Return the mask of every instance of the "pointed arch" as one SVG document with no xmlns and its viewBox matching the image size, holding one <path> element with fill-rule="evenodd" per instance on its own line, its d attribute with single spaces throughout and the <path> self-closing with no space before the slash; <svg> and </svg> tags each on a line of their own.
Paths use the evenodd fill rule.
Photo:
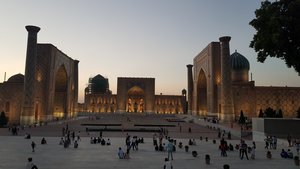
<svg viewBox="0 0 300 169">
<path fill-rule="evenodd" d="M 201 69 L 198 75 L 197 88 L 197 114 L 200 115 L 206 115 L 207 113 L 208 106 L 207 103 L 207 78 L 205 73 L 203 69 Z"/>
</svg>

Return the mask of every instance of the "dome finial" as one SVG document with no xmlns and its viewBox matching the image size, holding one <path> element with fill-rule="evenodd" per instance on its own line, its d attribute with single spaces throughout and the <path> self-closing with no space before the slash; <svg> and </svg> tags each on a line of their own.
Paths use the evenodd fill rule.
<svg viewBox="0 0 300 169">
<path fill-rule="evenodd" d="M 237 52 L 236 48 L 235 51 L 236 52 Z"/>
</svg>

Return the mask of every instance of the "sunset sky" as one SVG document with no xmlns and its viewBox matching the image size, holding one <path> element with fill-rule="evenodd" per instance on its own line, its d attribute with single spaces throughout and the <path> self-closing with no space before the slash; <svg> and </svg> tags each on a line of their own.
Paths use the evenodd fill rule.
<svg viewBox="0 0 300 169">
<path fill-rule="evenodd" d="M 256 58 L 256 52 L 249 45 L 256 30 L 248 24 L 255 17 L 254 10 L 260 7 L 261 0 L 148 0 L 66 0 L 62 1 L 56 0 L 45 0 L 41 1 L 35 0 L 18 1 L 12 0 L 2 0 L 0 7 L 1 24 L 0 35 L 0 82 L 4 81 L 4 73 L 8 74 L 6 80 L 11 76 L 18 73 L 24 74 L 25 67 L 27 35 L 26 25 L 38 25 L 41 29 L 38 35 L 38 43 L 51 43 L 70 57 L 79 60 L 79 101 L 83 102 L 83 92 L 90 77 L 100 74 L 109 79 L 110 88 L 115 95 L 117 88 L 117 77 L 152 77 L 156 79 L 156 93 L 171 94 L 181 94 L 181 90 L 187 87 L 187 72 L 186 65 L 192 63 L 195 56 L 212 41 L 218 41 L 219 37 L 227 35 L 233 37 L 230 42 L 231 54 L 236 50 L 247 58 L 250 63 L 250 71 L 253 75 L 256 86 L 300 86 L 300 78 L 294 69 L 286 67 L 284 61 L 277 59 L 267 59 L 265 63 L 257 63 Z"/>
</svg>

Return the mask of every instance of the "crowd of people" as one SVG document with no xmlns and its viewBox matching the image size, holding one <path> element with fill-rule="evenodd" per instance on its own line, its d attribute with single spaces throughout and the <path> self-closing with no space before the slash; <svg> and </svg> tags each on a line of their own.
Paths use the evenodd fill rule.
<svg viewBox="0 0 300 169">
<path fill-rule="evenodd" d="M 155 151 L 161 151 L 166 152 L 166 157 L 164 160 L 164 168 L 168 169 L 173 168 L 172 160 L 174 160 L 173 154 L 176 150 L 176 139 L 172 138 L 168 136 L 169 131 L 164 129 L 162 132 L 154 133 L 153 138 L 153 145 Z M 130 151 L 138 151 L 139 147 L 139 144 L 144 143 L 143 137 L 131 136 L 128 133 L 125 139 L 125 144 L 126 146 L 123 150 L 121 145 L 117 151 L 117 157 L 120 159 L 130 159 Z M 74 148 L 78 148 L 80 139 L 80 131 L 75 132 L 70 130 L 67 123 L 62 129 L 62 136 L 59 145 L 63 145 L 67 149 L 73 142 Z M 254 141 L 248 145 L 245 140 L 241 139 L 239 144 L 235 145 L 235 150 L 238 150 L 240 160 L 246 159 L 248 160 L 250 159 L 255 160 L 256 145 Z M 234 151 L 234 147 L 231 143 L 227 143 L 231 140 L 231 133 L 224 130 L 218 130 L 218 137 L 220 140 L 219 148 L 221 157 L 227 157 L 228 155 L 227 151 Z M 293 159 L 294 155 L 292 147 L 295 147 L 297 156 L 299 156 L 299 149 L 300 143 L 299 139 L 294 139 L 288 134 L 287 139 L 289 148 L 283 149 L 280 154 L 281 157 L 287 159 Z M 277 149 L 277 136 L 267 136 L 265 140 L 266 158 L 272 158 L 272 151 Z M 102 136 L 102 130 L 99 137 L 90 137 L 90 144 L 112 145 L 109 138 L 104 139 Z M 191 146 L 197 146 L 197 141 L 193 138 L 189 138 L 187 144 Z M 20 129 L 18 127 L 14 127 L 9 129 L 13 135 L 17 135 Z M 36 143 L 32 140 L 31 144 L 32 152 L 35 152 L 36 147 Z M 30 132 L 25 132 L 25 139 L 32 139 Z M 28 159 L 28 166 L 37 166 L 32 162 L 32 158 Z M 41 145 L 47 144 L 47 140 L 44 136 L 41 140 Z M 182 148 L 183 144 L 178 143 L 178 148 Z M 224 168 L 229 168 L 229 165 L 224 164 Z M 189 128 L 188 132 L 191 132 L 191 128 Z M 208 141 L 207 136 L 204 140 Z M 200 140 L 202 140 L 202 136 Z"/>
</svg>

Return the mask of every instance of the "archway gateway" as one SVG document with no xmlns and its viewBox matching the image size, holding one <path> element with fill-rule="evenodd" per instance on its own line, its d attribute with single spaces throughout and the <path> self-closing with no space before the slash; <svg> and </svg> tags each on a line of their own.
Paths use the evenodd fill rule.
<svg viewBox="0 0 300 169">
<path fill-rule="evenodd" d="M 203 70 L 201 70 L 199 74 L 197 85 L 197 93 L 198 91 L 197 98 L 197 114 L 199 115 L 206 116 L 207 114 L 207 83 L 207 79 L 205 74 Z"/>
<path fill-rule="evenodd" d="M 58 70 L 56 75 L 55 82 L 54 102 L 54 106 L 53 117 L 56 118 L 63 118 L 67 117 L 67 92 L 68 84 L 67 73 L 64 65 L 62 65 Z"/>
<path fill-rule="evenodd" d="M 78 60 L 74 60 L 65 54 L 52 44 L 37 44 L 37 34 L 41 28 L 29 25 L 26 28 L 28 32 L 28 36 L 26 60 L 25 70 L 24 87 L 22 102 L 20 121 L 20 125 L 25 125 L 43 122 L 50 121 L 56 118 L 71 117 L 75 116 L 77 107 L 78 97 Z"/>
<path fill-rule="evenodd" d="M 128 90 L 127 99 L 127 103 L 126 112 L 129 112 L 140 113 L 144 112 L 145 99 L 145 95 L 143 90 L 139 87 L 138 86 L 134 86 Z"/>
</svg>

